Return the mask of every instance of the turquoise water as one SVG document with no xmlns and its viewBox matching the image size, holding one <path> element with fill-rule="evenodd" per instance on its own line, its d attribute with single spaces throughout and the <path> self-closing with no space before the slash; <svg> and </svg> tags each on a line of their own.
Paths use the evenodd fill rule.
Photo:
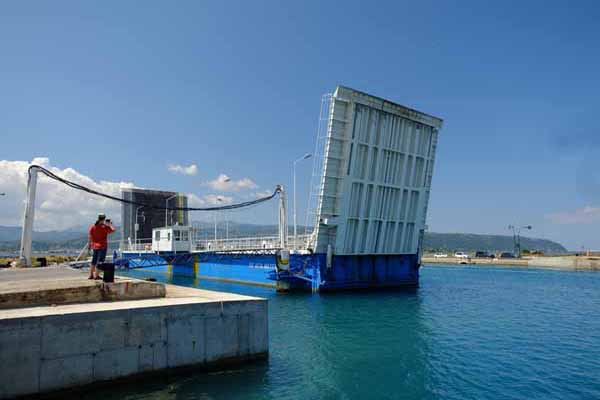
<svg viewBox="0 0 600 400">
<path fill-rule="evenodd" d="M 90 398 L 101 399 L 474 399 L 600 399 L 600 273 L 481 267 L 426 267 L 421 270 L 421 288 L 410 291 L 305 295 L 277 294 L 267 289 L 199 281 L 175 276 L 172 283 L 261 296 L 269 298 L 270 324 L 270 360 L 216 373 L 198 373 L 188 376 L 114 387 L 96 392 Z M 163 274 L 150 274 L 160 280 L 166 280 Z M 136 276 L 149 275 L 135 271 Z"/>
</svg>

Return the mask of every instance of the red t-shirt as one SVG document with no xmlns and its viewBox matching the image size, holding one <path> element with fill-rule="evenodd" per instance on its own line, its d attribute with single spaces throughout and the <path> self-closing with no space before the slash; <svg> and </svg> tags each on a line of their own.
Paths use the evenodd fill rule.
<svg viewBox="0 0 600 400">
<path fill-rule="evenodd" d="M 107 236 L 115 231 L 115 228 L 102 224 L 95 224 L 90 227 L 89 232 L 89 241 L 91 249 L 107 249 L 108 246 L 107 241 Z"/>
</svg>

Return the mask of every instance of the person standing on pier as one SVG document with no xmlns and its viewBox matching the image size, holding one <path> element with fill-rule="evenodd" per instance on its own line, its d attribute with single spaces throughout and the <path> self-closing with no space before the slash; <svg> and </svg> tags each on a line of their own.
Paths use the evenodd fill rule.
<svg viewBox="0 0 600 400">
<path fill-rule="evenodd" d="M 108 241 L 107 239 L 108 235 L 115 232 L 115 228 L 113 227 L 110 219 L 107 220 L 105 214 L 99 214 L 96 223 L 90 227 L 89 231 L 88 248 L 93 251 L 92 259 L 90 269 L 90 275 L 88 279 L 100 279 L 97 266 L 105 261 L 108 245 Z"/>
</svg>

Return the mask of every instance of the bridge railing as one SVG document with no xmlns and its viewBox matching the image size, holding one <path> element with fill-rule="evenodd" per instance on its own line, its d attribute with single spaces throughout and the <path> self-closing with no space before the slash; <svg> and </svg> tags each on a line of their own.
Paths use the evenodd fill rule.
<svg viewBox="0 0 600 400">
<path fill-rule="evenodd" d="M 192 251 L 215 251 L 258 250 L 271 250 L 280 248 L 280 241 L 279 236 L 258 236 L 252 237 L 220 238 L 216 240 L 212 239 L 204 239 L 192 241 Z M 119 243 L 120 251 L 150 251 L 152 248 L 152 238 L 145 238 L 134 241 L 123 241 Z M 291 250 L 304 250 L 308 248 L 311 235 L 299 235 L 295 237 L 291 234 L 288 238 L 288 248 Z"/>
<path fill-rule="evenodd" d="M 279 236 L 263 236 L 259 237 L 245 237 L 224 239 L 210 240 L 206 239 L 197 241 L 193 247 L 197 251 L 225 251 L 248 250 L 271 250 L 281 248 L 280 243 Z M 291 236 L 288 237 L 288 248 L 291 250 L 303 250 L 307 248 L 310 235 L 298 235 L 297 237 Z"/>
</svg>

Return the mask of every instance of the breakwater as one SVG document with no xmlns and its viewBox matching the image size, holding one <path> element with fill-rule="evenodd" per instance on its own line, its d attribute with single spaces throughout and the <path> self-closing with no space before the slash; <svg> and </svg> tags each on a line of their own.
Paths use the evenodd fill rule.
<svg viewBox="0 0 600 400">
<path fill-rule="evenodd" d="M 182 369 L 216 367 L 223 364 L 233 364 L 266 357 L 268 353 L 267 301 L 260 298 L 126 279 L 118 280 L 113 284 L 88 281 L 85 274 L 78 271 L 43 269 L 0 272 L 0 299 L 5 295 L 8 300 L 0 311 L 0 364 L 4 366 L 0 379 L 0 399 L 78 388 L 84 392 L 84 385 L 106 383 L 115 380 Z M 45 275 L 47 280 L 35 283 L 35 290 L 26 289 L 28 279 L 24 275 Z M 110 293 L 109 301 L 97 301 L 97 291 Z M 62 298 L 65 302 L 40 305 L 43 300 L 56 301 Z M 14 304 L 18 298 L 24 299 L 20 304 Z M 131 300 L 136 295 L 144 299 Z M 79 303 L 70 304 L 75 298 Z M 43 293 L 35 296 L 31 293 Z"/>
<path fill-rule="evenodd" d="M 438 258 L 430 256 L 422 256 L 422 264 L 455 265 L 475 265 L 525 267 L 558 269 L 571 270 L 595 270 L 600 271 L 600 257 L 576 256 L 544 256 L 516 258 L 509 258 L 505 259 L 499 258 L 492 259 L 488 258 L 470 258 L 442 257 Z"/>
</svg>

